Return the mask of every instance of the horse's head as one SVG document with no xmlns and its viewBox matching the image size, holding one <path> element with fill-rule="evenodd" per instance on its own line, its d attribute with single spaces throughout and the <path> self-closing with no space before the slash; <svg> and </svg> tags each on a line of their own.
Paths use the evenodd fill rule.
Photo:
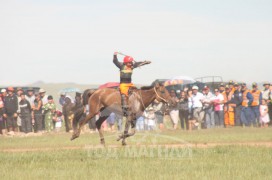
<svg viewBox="0 0 272 180">
<path fill-rule="evenodd" d="M 165 87 L 165 86 L 159 83 L 156 83 L 154 87 L 156 95 L 156 99 L 157 101 L 165 103 L 169 106 L 175 106 L 177 103 L 170 95 L 168 91 Z"/>
</svg>

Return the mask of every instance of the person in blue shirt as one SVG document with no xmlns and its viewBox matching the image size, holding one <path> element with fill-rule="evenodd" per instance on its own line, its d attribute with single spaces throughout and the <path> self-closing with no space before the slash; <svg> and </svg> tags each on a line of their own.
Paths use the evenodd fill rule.
<svg viewBox="0 0 272 180">
<path fill-rule="evenodd" d="M 248 126 L 252 125 L 250 124 L 255 122 L 252 121 L 254 121 L 252 117 L 253 117 L 252 112 L 253 114 L 252 110 L 251 105 L 253 101 L 253 97 L 250 91 L 250 90 L 247 89 L 246 83 L 242 83 L 242 107 L 241 116 L 241 120 L 243 124 L 243 125 Z"/>
</svg>

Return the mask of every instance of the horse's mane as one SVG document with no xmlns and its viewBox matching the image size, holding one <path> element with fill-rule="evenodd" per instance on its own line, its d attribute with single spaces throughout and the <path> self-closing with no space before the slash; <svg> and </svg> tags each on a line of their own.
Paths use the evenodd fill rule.
<svg viewBox="0 0 272 180">
<path fill-rule="evenodd" d="M 139 89 L 143 90 L 149 90 L 155 87 L 151 85 L 152 86 L 144 86 Z"/>
<path fill-rule="evenodd" d="M 83 104 L 84 106 L 88 104 L 88 100 L 90 96 L 94 93 L 96 89 L 86 89 L 83 94 L 82 96 L 83 100 Z"/>
</svg>

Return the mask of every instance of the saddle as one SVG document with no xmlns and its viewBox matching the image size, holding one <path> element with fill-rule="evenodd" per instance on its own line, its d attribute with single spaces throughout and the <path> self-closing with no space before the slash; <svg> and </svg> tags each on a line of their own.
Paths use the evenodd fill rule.
<svg viewBox="0 0 272 180">
<path fill-rule="evenodd" d="M 138 88 L 134 86 L 135 87 L 130 87 L 128 91 L 128 95 L 131 96 L 133 93 L 134 92 L 137 90 L 138 90 Z"/>
<path fill-rule="evenodd" d="M 134 87 L 130 87 L 128 91 L 128 96 L 131 96 L 133 93 L 134 92 L 140 89 L 136 88 L 138 87 L 132 86 Z M 118 86 L 117 90 L 120 92 L 120 88 Z"/>
</svg>

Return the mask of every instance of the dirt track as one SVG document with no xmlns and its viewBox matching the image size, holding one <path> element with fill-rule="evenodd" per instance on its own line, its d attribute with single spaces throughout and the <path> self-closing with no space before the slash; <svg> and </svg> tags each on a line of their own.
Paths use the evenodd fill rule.
<svg viewBox="0 0 272 180">
<path fill-rule="evenodd" d="M 202 143 L 182 144 L 167 144 L 151 145 L 147 145 L 148 148 L 149 147 L 154 147 L 158 146 L 165 147 L 170 148 L 168 147 L 183 148 L 210 148 L 218 146 L 232 146 L 236 145 L 241 146 L 263 147 L 265 147 L 272 148 L 272 142 L 235 142 L 233 143 Z M 74 150 L 98 148 L 102 148 L 103 146 L 68 146 L 64 147 L 59 147 L 39 148 L 26 148 L 6 149 L 0 149 L 0 152 L 32 152 L 47 151 L 66 150 Z M 119 148 L 123 146 L 119 145 L 106 145 L 106 147 L 111 148 Z M 134 145 L 137 147 L 146 146 L 146 145 Z"/>
</svg>

